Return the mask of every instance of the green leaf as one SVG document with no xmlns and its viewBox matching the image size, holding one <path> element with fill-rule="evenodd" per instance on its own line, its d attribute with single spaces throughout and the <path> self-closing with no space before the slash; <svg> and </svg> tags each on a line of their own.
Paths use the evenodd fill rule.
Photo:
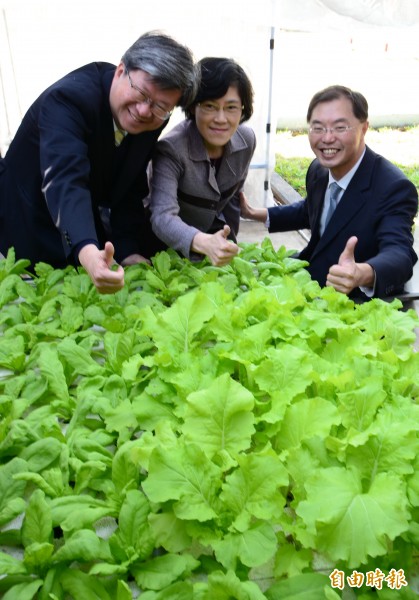
<svg viewBox="0 0 419 600">
<path fill-rule="evenodd" d="M 192 538 L 186 530 L 186 523 L 182 520 L 177 518 L 173 512 L 160 512 L 149 514 L 149 522 L 157 548 L 160 546 L 169 552 L 175 553 L 184 551 L 192 544 Z"/>
<path fill-rule="evenodd" d="M 216 307 L 206 295 L 203 290 L 188 293 L 178 298 L 174 304 L 158 317 L 154 324 L 149 322 L 145 327 L 145 331 L 148 335 L 152 335 L 155 342 L 158 348 L 167 350 L 172 354 L 176 354 L 179 352 L 189 352 L 193 347 L 194 338 L 215 313 Z"/>
<path fill-rule="evenodd" d="M 242 455 L 238 458 L 239 467 L 227 476 L 220 497 L 222 503 L 237 517 L 233 526 L 243 531 L 249 527 L 251 516 L 267 520 L 275 519 L 277 514 L 281 511 L 285 502 L 279 491 L 279 486 L 288 486 L 288 476 L 287 471 L 277 456 L 272 451 L 271 453 Z M 240 526 L 240 521 L 244 522 Z"/>
<path fill-rule="evenodd" d="M 309 596 L 310 600 L 325 600 L 325 588 L 330 586 L 330 581 L 328 576 L 316 573 L 308 573 L 292 577 L 283 581 L 276 583 L 265 592 L 267 600 L 307 600 L 307 594 L 309 589 Z"/>
<path fill-rule="evenodd" d="M 53 437 L 46 437 L 36 441 L 31 444 L 20 453 L 20 457 L 26 461 L 30 470 L 37 472 L 41 471 L 49 466 L 60 457 L 63 448 L 63 444 Z"/>
<path fill-rule="evenodd" d="M 242 581 L 233 571 L 229 570 L 225 573 L 217 570 L 211 573 L 208 577 L 208 591 L 204 598 L 222 600 L 240 599 L 241 600 L 266 600 L 266 598 L 256 583 L 252 581 Z"/>
<path fill-rule="evenodd" d="M 116 534 L 120 541 L 121 545 L 126 551 L 131 548 L 141 559 L 148 557 L 152 553 L 154 546 L 154 541 L 148 519 L 150 511 L 149 503 L 143 493 L 138 490 L 129 490 L 126 495 L 126 498 L 121 507 L 118 521 L 119 523 L 119 528 Z"/>
<path fill-rule="evenodd" d="M 94 575 L 88 575 L 80 571 L 81 570 L 68 569 L 61 575 L 61 581 L 64 591 L 68 593 L 73 600 L 113 600 L 108 593 L 104 584 Z"/>
<path fill-rule="evenodd" d="M 300 446 L 303 441 L 316 436 L 326 437 L 329 433 L 332 427 L 340 422 L 340 417 L 337 409 L 332 402 L 319 398 L 306 398 L 294 403 L 287 408 L 282 423 L 280 431 L 277 437 L 277 447 L 283 449 L 289 449 Z"/>
<path fill-rule="evenodd" d="M 276 392 L 290 401 L 298 394 L 304 392 L 308 385 L 312 383 L 314 374 L 311 357 L 308 353 L 293 346 L 285 346 L 282 348 L 272 348 L 267 351 L 265 360 L 254 370 L 254 377 L 255 381 L 261 389 L 269 393 Z"/>
<path fill-rule="evenodd" d="M 25 343 L 23 337 L 19 335 L 17 335 L 9 338 L 0 335 L 0 366 L 6 369 L 19 372 L 23 370 L 25 365 L 26 359 L 25 350 L 26 352 Z"/>
<path fill-rule="evenodd" d="M 187 403 L 182 430 L 188 442 L 199 444 L 202 449 L 211 457 L 217 453 L 224 451 L 234 454 L 248 448 L 251 443 L 251 437 L 254 432 L 254 417 L 252 411 L 254 403 L 253 395 L 244 387 L 232 379 L 227 373 L 216 378 L 207 389 L 194 392 L 188 396 Z"/>
<path fill-rule="evenodd" d="M 150 456 L 149 473 L 142 485 L 146 494 L 152 502 L 164 502 L 170 500 L 177 500 L 173 507 L 176 515 L 182 519 L 196 519 L 202 522 L 218 516 L 215 510 L 217 493 L 220 485 L 221 470 L 211 463 L 200 447 L 193 444 L 169 448 L 157 447 Z"/>
<path fill-rule="evenodd" d="M 25 548 L 24 559 L 25 566 L 26 566 L 28 571 L 33 572 L 37 572 L 41 569 L 44 569 L 49 563 L 52 555 L 54 551 L 54 547 L 52 543 L 39 543 L 35 542 L 35 543 L 29 545 Z"/>
<path fill-rule="evenodd" d="M 309 530 L 316 532 L 317 549 L 324 553 L 332 559 L 347 561 L 350 568 L 354 568 L 366 562 L 368 558 L 386 554 L 389 540 L 393 540 L 407 529 L 409 516 L 404 488 L 399 478 L 390 474 L 381 473 L 376 476 L 367 492 L 363 492 L 359 474 L 355 471 L 337 467 L 333 467 L 326 469 L 321 469 L 306 482 L 307 500 L 300 502 L 296 509 L 297 514 L 303 518 Z M 325 489 L 334 502 L 325 502 Z"/>
<path fill-rule="evenodd" d="M 146 589 L 156 590 L 160 590 L 169 585 L 184 574 L 188 574 L 199 566 L 199 562 L 191 556 L 186 554 L 181 555 L 173 554 L 167 554 L 143 562 L 137 567 L 133 567 L 132 571 L 139 586 Z"/>
<path fill-rule="evenodd" d="M 0 466 L 0 517 L 1 515 L 0 523 L 2 523 L 3 518 L 7 518 L 7 514 L 14 513 L 14 511 L 9 505 L 11 501 L 19 500 L 19 506 L 21 506 L 20 502 L 24 493 L 26 485 L 25 481 L 16 481 L 14 477 L 17 474 L 26 471 L 27 467 L 27 463 L 23 460 L 19 458 L 14 458 L 4 465 Z"/>
<path fill-rule="evenodd" d="M 9 575 L 24 574 L 26 573 L 26 569 L 22 561 L 9 555 L 5 553 L 0 551 L 0 575 Z"/>
<path fill-rule="evenodd" d="M 54 555 L 54 561 L 69 561 L 80 560 L 88 562 L 96 560 L 104 560 L 112 558 L 103 541 L 93 531 L 84 529 L 79 529 L 65 541 L 64 545 L 58 549 Z"/>
<path fill-rule="evenodd" d="M 51 511 L 49 505 L 45 500 L 45 494 L 40 490 L 35 490 L 31 496 L 27 507 L 22 527 L 22 541 L 25 547 L 35 543 L 46 543 L 50 541 L 52 536 L 52 522 Z"/>
<path fill-rule="evenodd" d="M 68 389 L 63 367 L 56 351 L 50 345 L 43 345 L 40 349 L 38 363 L 41 373 L 46 379 L 48 383 L 48 387 L 55 396 L 62 401 L 67 402 L 69 398 Z"/>
<path fill-rule="evenodd" d="M 228 569 L 235 569 L 238 560 L 248 567 L 256 567 L 265 563 L 273 557 L 275 553 L 277 545 L 276 535 L 271 526 L 267 523 L 264 523 L 251 526 L 248 530 L 241 533 L 229 533 L 221 540 L 212 543 L 217 559 L 222 565 Z"/>
<path fill-rule="evenodd" d="M 31 600 L 36 597 L 36 594 L 41 587 L 43 582 L 41 579 L 37 579 L 27 583 L 20 583 L 16 585 L 11 588 L 2 596 L 3 600 Z"/>
<path fill-rule="evenodd" d="M 82 375 L 90 377 L 97 375 L 101 375 L 103 372 L 103 367 L 93 359 L 90 353 L 73 339 L 67 337 L 62 340 L 57 347 L 58 353 L 65 361 L 78 375 Z"/>
</svg>

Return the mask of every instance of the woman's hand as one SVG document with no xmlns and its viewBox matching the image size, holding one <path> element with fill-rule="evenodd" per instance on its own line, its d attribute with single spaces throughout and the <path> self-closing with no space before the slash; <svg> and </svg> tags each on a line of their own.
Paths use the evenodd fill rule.
<svg viewBox="0 0 419 600">
<path fill-rule="evenodd" d="M 195 235 L 193 239 L 191 249 L 196 252 L 206 255 L 214 266 L 223 266 L 227 264 L 237 255 L 239 248 L 235 243 L 227 239 L 230 232 L 230 227 L 225 224 L 223 230 L 220 230 L 213 234 L 209 234 L 201 232 Z"/>
</svg>

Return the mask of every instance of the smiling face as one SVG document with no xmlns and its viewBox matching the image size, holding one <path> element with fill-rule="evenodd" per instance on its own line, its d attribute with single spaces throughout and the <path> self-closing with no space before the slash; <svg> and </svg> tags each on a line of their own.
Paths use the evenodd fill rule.
<svg viewBox="0 0 419 600">
<path fill-rule="evenodd" d="M 309 132 L 309 139 L 311 147 L 322 166 L 329 169 L 335 179 L 339 180 L 353 167 L 361 156 L 365 146 L 364 136 L 368 128 L 368 121 L 362 122 L 356 118 L 353 112 L 352 104 L 349 99 L 342 97 L 335 100 L 319 103 L 313 110 L 309 124 L 310 128 L 322 127 L 327 128 L 327 132 L 319 134 Z M 330 132 L 330 128 L 349 127 L 344 133 L 336 133 L 336 129 Z"/>
<path fill-rule="evenodd" d="M 131 70 L 129 79 L 123 63 L 120 63 L 115 72 L 110 91 L 109 99 L 112 115 L 118 127 L 132 134 L 136 134 L 157 129 L 165 122 L 153 114 L 152 107 L 157 105 L 166 111 L 170 112 L 180 100 L 181 92 L 175 89 L 164 90 L 154 83 L 146 72 L 139 70 Z M 141 93 L 137 89 L 141 91 L 148 101 L 141 101 Z"/>
<path fill-rule="evenodd" d="M 238 128 L 242 114 L 242 102 L 236 87 L 231 85 L 223 97 L 213 100 L 207 100 L 197 104 L 194 110 L 195 116 L 195 120 L 198 130 L 202 137 L 210 158 L 219 158 L 223 153 L 223 149 Z"/>
</svg>

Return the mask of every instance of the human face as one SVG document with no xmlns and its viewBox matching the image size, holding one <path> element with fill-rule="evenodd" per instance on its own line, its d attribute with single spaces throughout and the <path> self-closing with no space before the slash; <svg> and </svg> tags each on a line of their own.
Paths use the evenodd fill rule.
<svg viewBox="0 0 419 600">
<path fill-rule="evenodd" d="M 147 131 L 158 129 L 165 122 L 152 112 L 153 105 L 157 105 L 169 113 L 179 101 L 182 93 L 175 89 L 164 90 L 154 83 L 151 78 L 146 72 L 139 70 L 131 70 L 128 75 L 124 64 L 120 63 L 115 72 L 110 91 L 110 104 L 113 117 L 118 127 L 132 134 L 137 134 Z M 141 101 L 141 96 L 137 90 L 139 88 L 148 101 Z"/>
<path fill-rule="evenodd" d="M 329 169 L 335 179 L 339 180 L 355 165 L 361 156 L 365 146 L 364 136 L 368 128 L 368 122 L 361 122 L 353 114 L 352 104 L 349 99 L 344 97 L 332 101 L 319 103 L 313 110 L 309 127 L 324 127 L 328 130 L 322 134 L 309 133 L 309 139 L 311 147 L 321 165 Z M 348 126 L 347 131 L 338 134 L 335 129 L 330 132 L 330 128 L 335 128 L 341 126 Z"/>
<path fill-rule="evenodd" d="M 213 100 L 204 101 L 196 105 L 195 110 L 195 119 L 198 130 L 202 137 L 210 158 L 218 158 L 222 156 L 224 147 L 231 138 L 237 129 L 241 119 L 242 113 L 242 101 L 235 86 L 230 86 L 223 97 Z"/>
</svg>

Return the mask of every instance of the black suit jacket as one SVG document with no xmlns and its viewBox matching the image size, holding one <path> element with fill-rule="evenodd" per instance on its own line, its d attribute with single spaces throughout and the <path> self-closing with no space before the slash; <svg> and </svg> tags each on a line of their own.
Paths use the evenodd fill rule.
<svg viewBox="0 0 419 600">
<path fill-rule="evenodd" d="M 391 296 L 402 291 L 405 282 L 410 279 L 417 257 L 413 249 L 412 225 L 418 208 L 418 195 L 415 187 L 397 167 L 367 147 L 365 154 L 347 189 L 342 196 L 336 210 L 323 235 L 319 235 L 319 226 L 329 174 L 328 170 L 322 167 L 316 158 L 308 169 L 306 180 L 307 199 L 293 204 L 269 209 L 270 231 L 286 231 L 300 229 L 311 229 L 310 243 L 299 253 L 299 258 L 309 262 L 308 272 L 324 287 L 330 266 L 338 263 L 339 257 L 351 235 L 359 237 L 355 252 L 355 262 L 368 262 L 376 272 L 375 297 Z M 352 297 L 365 297 L 361 290 L 357 289 L 350 293 Z"/>
<path fill-rule="evenodd" d="M 121 260 L 132 253 L 153 254 L 149 247 L 151 228 L 145 217 L 142 200 L 148 193 L 146 169 L 154 146 L 165 123 L 157 130 L 134 135 L 127 135 L 119 148 L 115 148 L 113 121 L 109 101 L 109 94 L 115 68 L 113 64 L 97 62 L 82 67 L 70 73 L 46 89 L 28 110 L 5 156 L 0 162 L 0 250 L 4 255 L 9 247 L 14 246 L 18 258 L 29 258 L 32 262 L 45 261 L 56 267 L 62 267 L 75 260 L 73 249 L 87 240 L 96 241 L 101 248 L 106 238 L 114 241 L 116 259 Z M 103 226 L 108 221 L 108 232 Z M 104 221 L 100 215 L 106 213 Z"/>
</svg>

